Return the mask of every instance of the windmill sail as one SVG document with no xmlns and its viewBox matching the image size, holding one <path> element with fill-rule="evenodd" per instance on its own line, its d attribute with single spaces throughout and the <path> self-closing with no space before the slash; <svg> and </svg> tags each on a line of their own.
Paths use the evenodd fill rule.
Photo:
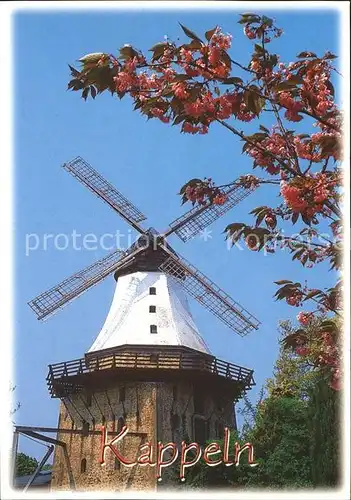
<svg viewBox="0 0 351 500">
<path fill-rule="evenodd" d="M 205 205 L 201 207 L 195 207 L 178 218 L 173 221 L 170 225 L 170 229 L 166 234 L 166 236 L 174 232 L 176 233 L 183 242 L 186 242 L 211 224 L 218 218 L 223 215 L 245 198 L 257 187 L 245 188 L 239 185 L 223 188 L 223 192 L 226 196 L 226 201 L 221 205 L 216 205 L 209 202 Z"/>
<path fill-rule="evenodd" d="M 54 287 L 41 294 L 28 303 L 39 319 L 43 319 L 52 314 L 80 295 L 88 289 L 101 281 L 123 264 L 128 260 L 133 258 L 133 256 L 144 250 L 140 248 L 131 253 L 117 250 L 107 255 L 107 256 L 66 279 Z"/>
<path fill-rule="evenodd" d="M 90 190 L 119 213 L 119 215 L 123 218 L 142 234 L 144 232 L 138 223 L 146 219 L 143 213 L 138 209 L 95 170 L 84 160 L 80 157 L 77 157 L 69 162 L 64 164 L 63 168 L 74 176 L 78 180 Z"/>
<path fill-rule="evenodd" d="M 118 250 L 111 253 L 104 258 L 66 279 L 54 287 L 41 294 L 28 303 L 39 319 L 46 318 L 118 269 L 120 277 L 136 270 L 142 271 L 151 266 L 153 272 L 160 271 L 165 273 L 182 286 L 187 292 L 228 326 L 243 337 L 253 329 L 258 329 L 260 322 L 251 314 L 192 265 L 180 257 L 165 243 L 166 237 L 174 232 L 185 242 L 197 234 L 251 193 L 256 187 L 246 188 L 238 184 L 232 185 L 223 190 L 227 200 L 220 206 L 209 203 L 199 208 L 194 208 L 171 223 L 169 230 L 160 237 L 152 228 L 145 230 L 138 225 L 145 217 L 138 209 L 86 162 L 80 156 L 62 166 L 91 191 L 112 207 L 133 227 L 141 233 L 139 239 L 125 252 Z"/>
<path fill-rule="evenodd" d="M 174 279 L 195 299 L 229 327 L 241 336 L 245 336 L 253 329 L 257 330 L 260 323 L 257 319 L 216 285 L 201 272 L 184 259 L 177 256 L 171 255 L 167 248 L 161 245 L 165 251 L 169 252 L 169 258 L 161 264 L 160 270 L 168 274 Z"/>
</svg>

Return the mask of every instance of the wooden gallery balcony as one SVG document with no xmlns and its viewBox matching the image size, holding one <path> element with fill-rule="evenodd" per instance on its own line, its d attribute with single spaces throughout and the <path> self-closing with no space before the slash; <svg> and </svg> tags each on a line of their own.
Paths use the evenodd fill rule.
<svg viewBox="0 0 351 500">
<path fill-rule="evenodd" d="M 141 381 L 169 381 L 180 379 L 200 382 L 204 384 L 222 388 L 232 394 L 234 400 L 238 399 L 255 384 L 253 376 L 253 371 L 218 359 L 213 356 L 184 347 L 154 346 L 125 346 L 86 354 L 84 358 L 50 365 L 47 381 L 51 397 L 56 398 L 62 398 L 76 392 L 80 392 L 87 387 L 91 390 L 105 389 L 119 382 L 128 380 Z"/>
</svg>

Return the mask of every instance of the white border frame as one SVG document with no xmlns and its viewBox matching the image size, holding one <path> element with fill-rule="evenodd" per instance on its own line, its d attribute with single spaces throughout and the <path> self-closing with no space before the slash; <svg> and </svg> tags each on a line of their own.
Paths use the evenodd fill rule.
<svg viewBox="0 0 351 500">
<path fill-rule="evenodd" d="M 134 492 L 121 494 L 104 492 L 63 492 L 43 493 L 27 491 L 26 495 L 9 487 L 9 453 L 11 449 L 13 428 L 8 415 L 12 403 L 9 384 L 13 377 L 12 367 L 13 307 L 13 282 L 12 278 L 13 262 L 13 228 L 14 224 L 13 201 L 13 176 L 10 168 L 14 161 L 13 129 L 11 104 L 13 95 L 12 44 L 12 15 L 19 10 L 123 10 L 137 10 L 141 7 L 153 10 L 176 10 L 180 8 L 184 10 L 217 10 L 239 8 L 244 11 L 267 10 L 304 10 L 331 9 L 340 13 L 340 41 L 350 38 L 349 25 L 350 3 L 342 1 L 318 1 L 312 2 L 258 1 L 182 1 L 116 1 L 112 2 L 100 1 L 77 2 L 71 1 L 52 1 L 48 2 L 28 1 L 0 2 L 0 64 L 2 75 L 0 82 L 1 117 L 2 121 L 0 154 L 2 158 L 0 172 L 0 202 L 3 214 L 7 216 L 1 219 L 0 228 L 3 239 L 7 244 L 0 247 L 3 266 L 1 284 L 1 303 L 3 307 L 1 337 L 1 349 L 4 354 L 1 360 L 1 402 L 7 401 L 7 405 L 2 405 L 1 422 L 1 497 L 5 499 L 20 498 L 147 498 L 228 498 L 257 499 L 258 493 L 260 499 L 295 499 L 297 495 L 316 500 L 348 499 L 350 492 L 350 302 L 350 193 L 349 148 L 350 130 L 349 114 L 345 116 L 345 189 L 344 212 L 345 234 L 344 267 L 345 285 L 344 300 L 345 306 L 344 349 L 345 357 L 344 361 L 345 377 L 343 428 L 343 452 L 344 460 L 343 475 L 344 485 L 338 490 L 296 490 L 288 493 L 257 490 L 242 492 L 235 490 L 231 493 L 218 492 L 214 490 L 198 493 L 144 493 Z M 349 96 L 350 67 L 349 62 L 349 45 L 340 42 L 342 69 L 342 105 L 346 114 L 350 107 Z"/>
</svg>

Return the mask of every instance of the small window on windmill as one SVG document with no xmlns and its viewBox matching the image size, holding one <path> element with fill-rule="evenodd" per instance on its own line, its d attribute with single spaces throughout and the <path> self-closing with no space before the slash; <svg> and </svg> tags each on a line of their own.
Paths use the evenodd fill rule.
<svg viewBox="0 0 351 500">
<path fill-rule="evenodd" d="M 149 313 L 156 313 L 156 306 L 154 305 L 150 305 L 149 308 Z"/>
<path fill-rule="evenodd" d="M 87 461 L 84 457 L 81 461 L 81 473 L 85 473 L 86 472 L 87 462 Z"/>
<path fill-rule="evenodd" d="M 86 403 L 89 408 L 92 404 L 92 394 L 90 393 L 88 393 L 86 399 Z"/>
<path fill-rule="evenodd" d="M 156 287 L 150 287 L 149 290 L 149 294 L 152 295 L 156 295 Z"/>
<path fill-rule="evenodd" d="M 105 426 L 106 424 L 106 419 L 104 415 L 103 414 L 101 422 L 102 426 Z"/>
<path fill-rule="evenodd" d="M 156 334 L 157 332 L 157 326 L 155 325 L 150 325 L 150 333 L 152 334 Z"/>
<path fill-rule="evenodd" d="M 124 402 L 125 400 L 125 387 L 123 386 L 122 385 L 119 389 L 119 402 Z"/>
</svg>

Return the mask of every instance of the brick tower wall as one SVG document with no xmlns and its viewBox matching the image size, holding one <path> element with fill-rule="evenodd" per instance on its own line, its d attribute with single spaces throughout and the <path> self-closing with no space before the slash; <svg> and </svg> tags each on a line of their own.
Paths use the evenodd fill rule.
<svg viewBox="0 0 351 500">
<path fill-rule="evenodd" d="M 74 394 L 61 403 L 58 427 L 64 429 L 82 429 L 82 420 L 89 422 L 89 430 L 99 430 L 104 422 L 108 431 L 117 431 L 122 422 L 118 420 L 123 417 L 130 433 L 116 446 L 122 455 L 130 461 L 135 461 L 138 455 L 139 446 L 146 441 L 152 442 L 156 453 L 158 440 L 164 443 L 174 442 L 180 445 L 181 441 L 196 441 L 202 445 L 201 440 L 222 437 L 224 427 L 236 428 L 233 404 L 225 395 L 218 396 L 219 391 L 214 389 L 203 392 L 202 387 L 187 381 L 167 382 L 133 382 L 129 381 L 107 390 L 90 394 L 84 393 Z M 157 488 L 157 484 L 154 467 L 136 465 L 128 468 L 119 463 L 111 451 L 107 449 L 105 457 L 106 463 L 102 466 L 99 462 L 101 447 L 101 435 L 85 435 L 70 433 L 58 433 L 58 439 L 66 443 L 72 472 L 77 490 L 86 491 L 120 491 L 133 490 L 152 491 Z M 69 490 L 69 478 L 62 448 L 57 446 L 55 451 L 51 489 Z M 108 435 L 107 442 L 113 437 Z M 86 461 L 85 472 L 83 461 Z"/>
</svg>

